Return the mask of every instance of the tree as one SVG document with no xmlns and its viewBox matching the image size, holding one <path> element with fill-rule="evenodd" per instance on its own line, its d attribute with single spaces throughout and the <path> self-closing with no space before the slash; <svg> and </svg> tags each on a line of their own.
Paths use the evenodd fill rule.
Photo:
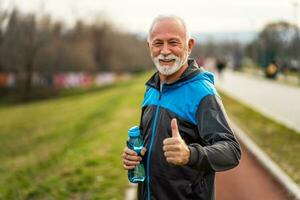
<svg viewBox="0 0 300 200">
<path fill-rule="evenodd" d="M 25 16 L 20 15 L 18 11 L 15 8 L 10 16 L 7 27 L 3 35 L 2 51 L 2 55 L 5 59 L 4 63 L 5 62 L 7 67 L 24 75 L 24 79 L 20 81 L 24 83 L 23 97 L 25 101 L 30 98 L 32 87 L 32 80 L 34 69 L 34 64 L 36 56 L 39 51 L 47 42 L 48 37 L 45 29 L 40 29 L 37 25 L 36 19 L 35 15 L 30 14 Z"/>
<path fill-rule="evenodd" d="M 294 25 L 283 21 L 275 22 L 267 24 L 259 34 L 258 38 L 250 44 L 247 48 L 247 54 L 262 66 L 266 66 L 273 60 L 291 59 L 292 57 L 296 57 L 296 52 L 293 46 L 297 40 L 297 36 L 298 28 Z"/>
</svg>

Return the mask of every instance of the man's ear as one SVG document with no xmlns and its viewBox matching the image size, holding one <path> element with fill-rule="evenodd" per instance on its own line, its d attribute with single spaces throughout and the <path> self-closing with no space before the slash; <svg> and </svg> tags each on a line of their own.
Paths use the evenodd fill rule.
<svg viewBox="0 0 300 200">
<path fill-rule="evenodd" d="M 188 42 L 188 51 L 191 53 L 192 50 L 195 45 L 196 42 L 195 41 L 193 38 L 190 38 Z"/>
</svg>

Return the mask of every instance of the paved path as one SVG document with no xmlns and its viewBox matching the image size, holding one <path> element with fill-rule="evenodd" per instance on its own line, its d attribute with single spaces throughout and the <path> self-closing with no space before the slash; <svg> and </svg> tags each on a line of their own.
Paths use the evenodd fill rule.
<svg viewBox="0 0 300 200">
<path fill-rule="evenodd" d="M 282 186 L 277 183 L 271 175 L 263 168 L 261 166 L 253 156 L 242 145 L 242 158 L 238 167 L 228 171 L 217 173 L 216 180 L 216 200 L 292 200 L 293 198 L 289 197 L 286 193 Z"/>
<path fill-rule="evenodd" d="M 231 71 L 226 71 L 223 75 L 222 79 L 217 80 L 217 87 L 225 92 L 231 96 L 234 97 L 251 106 L 255 109 L 283 124 L 299 132 L 300 134 L 300 87 L 286 85 L 269 80 L 262 79 L 260 76 L 256 78 L 253 76 Z"/>
</svg>

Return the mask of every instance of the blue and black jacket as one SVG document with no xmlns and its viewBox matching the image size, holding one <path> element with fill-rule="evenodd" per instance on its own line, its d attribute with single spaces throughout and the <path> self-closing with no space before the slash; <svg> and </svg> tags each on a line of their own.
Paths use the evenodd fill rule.
<svg viewBox="0 0 300 200">
<path fill-rule="evenodd" d="M 146 180 L 138 185 L 138 200 L 185 200 L 189 199 L 206 200 L 215 199 L 214 190 L 215 172 L 230 169 L 238 165 L 241 155 L 240 146 L 236 139 L 230 126 L 223 106 L 220 98 L 214 86 L 213 74 L 209 73 L 198 67 L 194 60 L 188 60 L 189 66 L 178 80 L 174 83 L 161 85 L 157 71 L 146 84 L 146 90 L 142 107 L 142 111 L 140 127 L 141 128 L 147 150 L 146 154 L 143 158 L 146 171 Z M 170 121 L 174 118 L 178 119 L 177 120 L 180 135 L 189 147 L 191 154 L 188 164 L 184 166 L 177 166 L 167 162 L 163 150 L 163 140 L 172 136 Z"/>
</svg>

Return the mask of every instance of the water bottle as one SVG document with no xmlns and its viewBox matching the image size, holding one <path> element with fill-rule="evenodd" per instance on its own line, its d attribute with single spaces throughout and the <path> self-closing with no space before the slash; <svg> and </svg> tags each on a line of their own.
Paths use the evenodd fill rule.
<svg viewBox="0 0 300 200">
<path fill-rule="evenodd" d="M 140 133 L 140 130 L 138 126 L 133 126 L 135 127 L 130 128 L 128 132 L 128 136 L 129 138 L 127 142 L 127 147 L 134 151 L 135 151 L 139 156 L 143 147 L 144 143 L 143 139 Z M 134 168 L 135 169 L 128 170 L 128 178 L 130 182 L 134 183 L 143 182 L 145 179 L 145 174 L 144 165 L 141 163 Z"/>
</svg>

